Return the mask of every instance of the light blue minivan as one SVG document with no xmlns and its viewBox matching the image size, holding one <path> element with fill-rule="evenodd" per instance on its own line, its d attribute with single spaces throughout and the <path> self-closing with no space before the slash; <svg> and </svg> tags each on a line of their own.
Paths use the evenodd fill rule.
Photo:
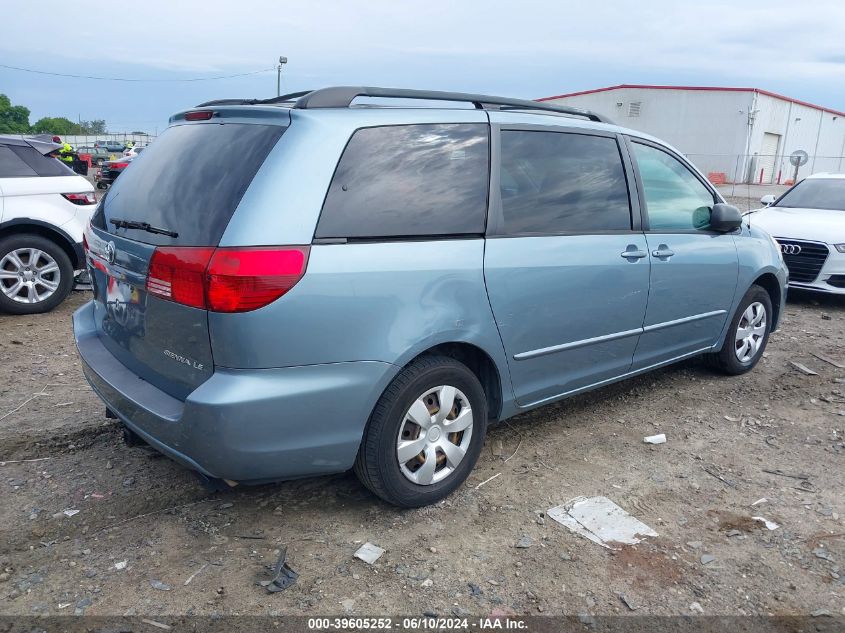
<svg viewBox="0 0 845 633">
<path fill-rule="evenodd" d="M 130 437 L 142 440 L 197 472 L 212 484 L 258 483 L 353 469 L 373 493 L 399 506 L 420 506 L 440 500 L 464 482 L 478 458 L 488 425 L 530 409 L 703 353 L 726 374 L 740 374 L 754 368 L 783 312 L 788 277 L 779 249 L 766 233 L 748 224 L 679 153 L 654 138 L 616 126 L 590 112 L 521 100 L 457 93 L 338 87 L 268 99 L 211 101 L 171 117 L 171 125 L 125 172 L 103 198 L 84 238 L 95 298 L 74 314 L 74 330 L 86 377 Z"/>
</svg>

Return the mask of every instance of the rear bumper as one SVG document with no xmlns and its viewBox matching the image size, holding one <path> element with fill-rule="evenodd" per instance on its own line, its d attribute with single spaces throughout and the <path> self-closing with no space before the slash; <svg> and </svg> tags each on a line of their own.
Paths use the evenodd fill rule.
<svg viewBox="0 0 845 633">
<path fill-rule="evenodd" d="M 74 335 L 86 378 L 96 393 L 125 424 L 153 446 L 173 459 L 208 476 L 242 482 L 260 482 L 340 472 L 349 469 L 353 464 L 368 417 L 378 398 L 399 368 L 388 363 L 365 361 L 255 370 L 217 368 L 214 374 L 181 402 L 134 374 L 114 357 L 99 341 L 93 318 L 93 303 L 88 302 L 73 314 Z"/>
</svg>

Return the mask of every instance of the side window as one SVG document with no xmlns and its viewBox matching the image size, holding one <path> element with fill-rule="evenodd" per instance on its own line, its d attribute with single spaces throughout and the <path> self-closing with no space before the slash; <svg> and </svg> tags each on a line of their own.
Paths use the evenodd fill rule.
<svg viewBox="0 0 845 633">
<path fill-rule="evenodd" d="M 36 172 L 25 163 L 7 146 L 0 146 L 0 178 L 21 177 L 28 177 L 37 176 Z"/>
<path fill-rule="evenodd" d="M 527 131 L 503 131 L 501 138 L 501 163 L 500 184 L 504 234 L 590 232 L 631 230 L 631 211 L 626 180 L 617 141 L 613 138 L 561 132 Z"/>
<path fill-rule="evenodd" d="M 315 234 L 315 238 L 357 238 L 481 234 L 485 230 L 489 171 L 489 132 L 486 124 L 422 124 L 366 128 L 355 131 L 341 157 L 328 191 Z"/>
<path fill-rule="evenodd" d="M 16 146 L 11 148 L 14 153 L 36 173 L 34 175 L 45 177 L 75 175 L 75 173 L 61 161 L 43 155 L 38 151 L 32 147 Z"/>
<path fill-rule="evenodd" d="M 643 186 L 649 224 L 651 230 L 678 230 L 707 229 L 710 221 L 710 212 L 714 203 L 713 195 L 689 169 L 670 154 L 653 147 L 634 142 L 633 146 Z"/>
</svg>

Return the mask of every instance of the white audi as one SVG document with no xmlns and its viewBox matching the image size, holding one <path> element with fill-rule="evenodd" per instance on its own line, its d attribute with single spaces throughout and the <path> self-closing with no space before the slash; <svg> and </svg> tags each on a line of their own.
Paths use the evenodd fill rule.
<svg viewBox="0 0 845 633">
<path fill-rule="evenodd" d="M 753 212 L 750 222 L 765 229 L 780 245 L 785 262 L 789 270 L 789 287 L 845 295 L 845 174 L 814 174 L 799 182 L 778 198 L 773 195 L 762 196 L 761 201 L 766 207 Z"/>
</svg>

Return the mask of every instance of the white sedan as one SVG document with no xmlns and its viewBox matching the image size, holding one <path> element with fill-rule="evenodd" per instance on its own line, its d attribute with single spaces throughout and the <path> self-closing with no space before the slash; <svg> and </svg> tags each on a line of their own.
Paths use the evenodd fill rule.
<svg viewBox="0 0 845 633">
<path fill-rule="evenodd" d="M 772 195 L 763 196 L 760 201 L 767 206 L 752 213 L 751 222 L 769 232 L 780 245 L 785 262 L 789 270 L 789 287 L 845 295 L 845 174 L 815 174 L 802 180 L 777 199 Z"/>
</svg>

